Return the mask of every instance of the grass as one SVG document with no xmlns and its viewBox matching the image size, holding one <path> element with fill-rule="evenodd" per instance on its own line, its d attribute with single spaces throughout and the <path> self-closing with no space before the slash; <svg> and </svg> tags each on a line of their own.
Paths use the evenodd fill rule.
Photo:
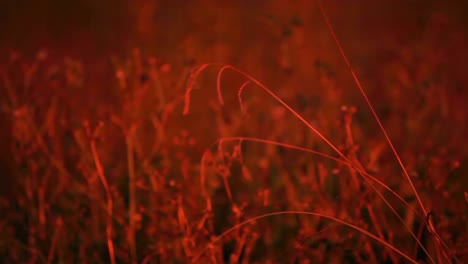
<svg viewBox="0 0 468 264">
<path fill-rule="evenodd" d="M 273 76 L 285 88 L 272 90 L 247 72 L 228 64 L 179 65 L 179 75 L 172 69 L 178 67 L 141 54 L 135 49 L 127 59 L 111 58 L 112 76 L 107 76 L 104 83 L 87 79 L 84 66 L 74 59 L 56 60 L 41 51 L 33 61 L 23 60 L 15 55 L 1 69 L 2 79 L 3 111 L 12 117 L 12 152 L 17 193 L 2 202 L 2 211 L 6 212 L 0 223 L 0 257 L 7 263 L 383 263 L 463 263 L 466 259 L 466 210 L 468 195 L 463 186 L 466 157 L 462 145 L 464 125 L 460 125 L 461 132 L 445 129 L 466 117 L 466 112 L 456 104 L 456 92 L 447 84 L 435 83 L 416 89 L 420 82 L 410 78 L 423 72 L 434 74 L 424 63 L 411 65 L 416 70 L 407 70 L 404 66 L 382 65 L 387 74 L 394 73 L 386 90 L 367 92 L 346 54 L 324 9 L 320 6 L 325 24 L 346 67 L 341 75 L 339 67 L 319 59 L 313 68 L 316 88 L 308 90 L 296 84 L 308 85 L 288 73 L 294 60 L 280 59 L 288 68 L 284 79 Z M 342 75 L 350 75 L 356 87 L 342 87 Z M 434 59 L 426 58 L 434 69 L 439 69 Z"/>
</svg>

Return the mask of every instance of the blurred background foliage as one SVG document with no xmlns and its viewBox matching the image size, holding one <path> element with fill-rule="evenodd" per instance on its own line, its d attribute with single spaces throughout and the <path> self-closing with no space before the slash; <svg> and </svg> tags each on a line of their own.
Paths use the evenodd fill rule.
<svg viewBox="0 0 468 264">
<path fill-rule="evenodd" d="M 166 1 L 137 0 L 133 1 L 116 0 L 90 1 L 92 0 L 70 1 L 49 0 L 43 1 L 17 0 L 19 1 L 0 1 L 0 20 L 1 24 L 0 41 L 2 49 L 34 50 L 40 47 L 63 50 L 93 55 L 114 52 L 123 52 L 128 49 L 138 47 L 162 57 L 171 57 L 190 35 L 194 37 L 196 42 L 205 45 L 204 41 L 221 41 L 232 48 L 262 41 L 263 34 L 275 30 L 286 31 L 290 20 L 303 21 L 306 27 L 312 27 L 311 22 L 321 21 L 314 1 L 245 1 L 227 1 L 215 2 L 207 0 L 193 1 L 174 0 Z M 359 0 L 350 2 L 333 0 L 325 3 L 333 21 L 344 41 L 354 43 L 349 49 L 352 54 L 356 52 L 354 48 L 359 46 L 369 54 L 369 50 L 383 45 L 376 45 L 384 35 L 392 34 L 397 41 L 407 41 L 422 37 L 418 34 L 434 14 L 440 13 L 450 17 L 450 28 L 457 27 L 466 28 L 467 20 L 463 10 L 467 8 L 467 1 L 422 1 L 418 0 L 404 1 L 377 1 Z M 316 23 L 315 31 L 327 31 L 320 23 Z"/>
<path fill-rule="evenodd" d="M 402 179 L 401 173 L 337 49 L 315 2 L 303 0 L 217 1 L 150 0 L 0 1 L 0 59 L 3 76 L 0 93 L 1 146 L 16 142 L 14 155 L 2 153 L 0 168 L 12 167 L 20 177 L 13 179 L 6 177 L 2 188 L 20 183 L 21 197 L 15 201 L 21 210 L 15 211 L 3 222 L 9 235 L 0 244 L 14 246 L 0 254 L 20 261 L 27 250 L 32 259 L 46 256 L 71 261 L 80 253 L 80 259 L 107 261 L 104 231 L 107 201 L 100 185 L 90 150 L 91 128 L 101 127 L 97 148 L 111 187 L 108 195 L 115 200 L 115 240 L 118 259 L 128 262 L 158 252 L 161 263 L 175 256 L 182 263 L 210 242 L 211 237 L 260 212 L 301 209 L 339 215 L 372 229 L 382 225 L 408 253 L 415 246 L 407 231 L 393 218 L 387 222 L 385 205 L 366 192 L 370 189 L 361 182 L 351 188 L 351 177 L 355 171 L 339 164 L 268 145 L 246 144 L 241 162 L 237 153 L 221 157 L 213 150 L 206 193 L 201 192 L 199 176 L 201 155 L 221 136 L 245 135 L 283 141 L 329 153 L 329 148 L 269 97 L 257 89 L 246 89 L 244 95 L 251 119 L 241 113 L 237 100 L 237 90 L 244 80 L 238 74 L 228 73 L 223 80 L 225 107 L 218 105 L 215 86 L 216 71 L 209 70 L 199 76 L 199 89 L 192 93 L 190 115 L 182 116 L 180 95 L 184 93 L 190 69 L 199 64 L 211 62 L 231 64 L 249 73 L 288 102 L 342 150 L 347 151 L 407 199 L 414 201 L 414 196 Z M 442 236 L 462 255 L 466 220 L 465 192 L 468 150 L 465 146 L 468 122 L 466 108 L 468 76 L 466 72 L 468 20 L 465 15 L 467 1 L 380 1 L 363 0 L 349 1 L 331 0 L 323 2 L 346 52 L 403 159 L 426 203 L 438 216 Z M 261 259 L 267 251 L 272 260 L 287 259 L 276 250 L 284 248 L 306 258 L 310 256 L 345 259 L 356 242 L 369 243 L 365 239 L 347 236 L 332 224 L 326 226 L 339 232 L 323 232 L 324 241 L 298 249 L 291 242 L 324 231 L 322 220 L 312 221 L 286 216 L 267 220 L 265 226 L 239 231 L 230 242 L 213 250 L 218 257 L 237 251 L 229 243 L 241 247 L 246 240 L 258 244 L 252 256 Z M 127 244 L 129 229 L 140 238 L 137 245 Z M 386 254 L 386 250 L 375 250 L 366 244 L 365 253 Z M 347 245 L 340 254 L 320 254 Z M 374 209 L 381 213 L 377 222 L 368 216 Z M 205 199 L 213 201 L 213 213 L 205 208 Z M 421 225 L 414 217 L 405 216 L 408 224 Z M 396 204 L 397 209 L 411 216 L 407 207 Z M 95 248 L 95 243 L 100 249 L 91 257 L 86 250 Z M 344 130 L 353 120 L 352 135 Z M 88 225 L 93 229 L 91 240 L 86 233 Z M 131 188 L 137 188 L 138 194 L 132 197 Z M 349 137 L 355 137 L 356 151 Z M 231 184 L 232 194 L 225 186 Z M 130 254 L 132 247 L 139 252 Z"/>
<path fill-rule="evenodd" d="M 361 105 L 362 101 L 314 1 L 295 0 L 291 1 L 211 1 L 207 0 L 191 1 L 111 0 L 95 1 L 88 0 L 74 1 L 61 1 L 57 0 L 35 1 L 0 1 L 0 60 L 6 62 L 17 50 L 26 59 L 34 59 L 40 51 L 54 57 L 70 57 L 79 61 L 85 68 L 84 77 L 89 85 L 87 91 L 81 91 L 83 97 L 94 103 L 94 97 L 108 97 L 112 92 L 105 88 L 113 74 L 108 58 L 124 58 L 134 49 L 138 49 L 143 56 L 154 56 L 160 65 L 165 63 L 171 66 L 171 78 L 184 78 L 187 68 L 202 63 L 213 62 L 228 63 L 245 70 L 285 98 L 291 98 L 292 94 L 317 89 L 321 75 L 330 75 L 343 90 L 346 86 L 346 103 Z M 459 107 L 466 98 L 465 85 L 468 81 L 464 65 L 468 59 L 467 40 L 468 20 L 463 12 L 468 6 L 467 1 L 371 1 L 367 0 L 347 1 L 326 1 L 324 5 L 352 63 L 370 94 L 371 98 L 378 100 L 382 90 L 391 91 L 390 87 L 422 85 L 443 83 L 448 87 L 451 103 L 446 106 L 445 115 L 451 115 L 459 122 L 464 123 L 462 114 L 457 115 Z M 449 124 L 454 127 L 450 132 L 464 134 L 466 125 Z M 212 93 L 208 88 L 201 92 Z"/>
</svg>

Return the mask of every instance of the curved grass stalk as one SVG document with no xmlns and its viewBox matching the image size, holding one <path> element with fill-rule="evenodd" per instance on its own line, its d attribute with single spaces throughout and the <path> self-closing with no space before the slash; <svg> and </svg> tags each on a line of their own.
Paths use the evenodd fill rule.
<svg viewBox="0 0 468 264">
<path fill-rule="evenodd" d="M 262 89 L 272 97 L 309 128 L 322 140 L 330 147 L 346 162 L 343 163 L 349 165 L 356 170 L 383 200 L 397 217 L 403 224 L 430 259 L 433 263 L 435 262 L 422 244 L 417 237 L 405 223 L 403 219 L 377 189 L 369 181 L 364 175 L 370 176 L 352 162 L 330 141 L 319 131 L 312 125 L 308 122 L 296 111 L 278 96 L 259 81 L 245 72 L 233 66 L 229 65 L 212 63 L 213 64 L 203 64 L 194 70 L 185 95 L 184 115 L 189 112 L 190 104 L 189 100 L 191 91 L 194 89 L 195 80 L 202 71 L 211 66 L 217 66 L 222 68 L 218 71 L 217 80 L 217 91 L 219 103 L 223 105 L 224 101 L 221 92 L 220 81 L 223 72 L 229 69 L 240 74 L 249 80 L 244 83 L 238 93 L 239 104 L 241 105 L 241 109 L 243 109 L 243 104 L 241 100 L 242 96 L 241 93 L 248 84 L 253 83 Z M 204 170 L 202 167 L 201 174 L 201 181 L 204 182 Z M 202 193 L 206 196 L 206 190 L 202 184 Z M 318 153 L 306 148 L 301 148 L 302 150 L 306 149 L 317 154 Z M 394 195 L 396 192 L 387 187 Z M 401 196 L 397 195 L 399 199 L 404 200 Z M 332 158 L 336 161 L 340 159 Z M 383 186 L 386 185 L 379 181 Z M 409 206 L 414 212 L 413 207 Z M 205 161 L 202 157 L 202 163 Z M 373 176 L 372 179 L 376 180 Z M 405 204 L 409 205 L 406 201 Z M 269 141 L 265 141 L 266 144 Z"/>
<path fill-rule="evenodd" d="M 336 45 L 339 50 L 340 54 L 347 66 L 351 74 L 356 85 L 361 93 L 373 115 L 381 130 L 384 135 L 387 142 L 391 149 L 409 184 L 420 206 L 423 213 L 426 217 L 429 215 L 416 188 L 397 151 L 381 121 L 373 106 L 368 97 L 348 58 L 338 37 L 337 36 L 328 16 L 324 9 L 321 1 L 317 0 L 318 5 L 321 13 L 324 20 L 327 25 L 328 29 L 331 34 Z M 451 251 L 447 245 L 443 241 L 437 233 L 437 232 L 431 221 L 427 221 L 426 226 L 429 232 L 433 235 L 436 241 L 443 249 L 443 253 L 445 257 L 449 260 L 448 255 L 450 255 L 455 258 L 454 254 L 449 251 Z M 448 251 L 450 254 L 447 254 Z"/>
<path fill-rule="evenodd" d="M 224 232 L 211 241 L 210 245 L 218 242 L 230 233 L 243 226 L 261 219 L 273 216 L 293 214 L 296 215 L 308 215 L 326 218 L 327 219 L 332 220 L 341 224 L 349 227 L 356 230 L 369 237 L 377 241 L 400 255 L 411 263 L 418 263 L 406 254 L 394 246 L 370 232 L 360 227 L 338 218 L 331 216 L 315 212 L 299 211 L 279 211 L 281 212 L 276 212 L 264 214 L 254 217 L 237 224 Z M 202 256 L 208 251 L 210 247 L 208 246 L 192 259 L 192 263 L 197 263 Z"/>
<path fill-rule="evenodd" d="M 434 263 L 436 263 L 419 240 L 414 232 L 407 226 L 405 222 L 379 190 L 373 185 L 369 178 L 374 181 L 387 190 L 391 193 L 406 205 L 412 211 L 418 216 L 418 212 L 402 197 L 387 185 L 375 177 L 371 175 L 364 170 L 349 161 L 349 159 L 344 160 L 333 157 L 324 153 L 307 148 L 282 142 L 258 138 L 250 137 L 226 137 L 218 140 L 216 144 L 220 145 L 225 141 L 246 141 L 255 142 L 279 146 L 290 149 L 302 151 L 320 156 L 320 157 L 333 160 L 337 162 L 351 167 L 356 170 L 371 187 L 390 209 L 392 212 L 409 232 L 416 242 L 422 249 L 427 255 L 430 260 Z M 205 175 L 200 176 L 202 189 L 205 190 Z M 203 155 L 202 160 L 202 165 L 201 174 L 203 174 L 206 170 L 204 167 L 205 155 Z M 206 190 L 202 192 L 206 195 Z"/>
<path fill-rule="evenodd" d="M 106 236 L 109 255 L 111 264 L 115 264 L 116 262 L 115 253 L 115 249 L 112 237 L 113 227 L 112 220 L 113 222 L 113 201 L 109 185 L 105 176 L 103 167 L 100 161 L 99 156 L 97 150 L 95 137 L 99 129 L 99 128 L 92 134 L 94 134 L 91 140 L 90 145 L 97 172 L 103 186 L 105 190 L 107 201 L 107 211 L 106 232 Z"/>
<path fill-rule="evenodd" d="M 361 93 L 373 115 L 380 128 L 384 135 L 386 140 L 398 162 L 399 166 L 402 168 L 403 172 L 409 183 L 422 210 L 424 215 L 427 215 L 427 211 L 404 165 L 389 136 L 379 118 L 367 95 L 358 78 L 349 60 L 346 55 L 340 42 L 332 26 L 330 21 L 323 8 L 321 1 L 318 1 L 321 13 L 338 48 L 340 53 L 346 64 L 349 70 L 352 75 L 353 79 Z"/>
<path fill-rule="evenodd" d="M 240 141 L 255 142 L 260 143 L 269 144 L 282 147 L 289 149 L 301 151 L 320 156 L 324 158 L 329 159 L 348 166 L 352 166 L 352 168 L 359 172 L 364 176 L 371 179 L 388 191 L 401 201 L 414 213 L 418 215 L 419 214 L 414 207 L 410 205 L 407 201 L 387 185 L 381 181 L 377 178 L 371 175 L 362 169 L 352 164 L 348 161 L 337 158 L 315 150 L 287 143 L 264 139 L 252 137 L 226 137 L 219 140 L 218 139 L 218 143 L 221 144 L 225 141 Z"/>
<path fill-rule="evenodd" d="M 414 212 L 421 217 L 422 216 L 400 196 L 396 192 L 361 169 L 347 158 L 339 149 L 314 127 L 310 124 L 297 112 L 274 93 L 253 77 L 241 70 L 231 65 L 210 63 L 201 65 L 193 71 L 189 83 L 185 96 L 184 114 L 189 113 L 190 101 L 190 94 L 194 87 L 194 83 L 197 76 L 208 67 L 213 66 L 217 66 L 221 67 L 217 75 L 217 94 L 219 103 L 223 106 L 224 100 L 221 91 L 221 79 L 223 72 L 229 69 L 240 74 L 248 79 L 241 87 L 238 92 L 238 98 L 241 108 L 243 109 L 241 93 L 248 84 L 253 83 L 257 85 L 265 91 L 316 134 L 322 140 L 338 154 L 344 161 L 332 157 L 328 157 L 345 164 L 349 165 L 359 173 L 371 186 L 391 209 L 394 213 L 410 232 L 413 237 L 422 248 L 433 263 L 434 261 L 423 246 L 421 245 L 419 240 L 416 236 L 404 222 L 395 210 L 375 187 L 369 182 L 368 178 L 372 179 L 380 185 L 384 187 L 401 200 Z M 318 1 L 321 13 L 336 44 L 354 80 L 380 128 L 384 135 L 386 140 L 398 162 L 413 192 L 424 215 L 427 216 L 428 212 L 423 203 L 421 198 L 412 181 L 397 151 L 371 103 L 345 53 L 340 42 L 320 1 Z M 437 233 L 431 221 L 427 221 L 426 225 L 429 231 L 434 237 L 437 243 L 442 249 L 444 256 L 448 259 L 450 255 L 455 256 L 452 254 L 447 254 L 450 250 Z M 284 144 L 278 142 L 274 143 L 267 140 L 255 139 L 254 141 L 270 144 Z M 312 152 L 312 150 L 295 146 L 291 148 Z M 322 153 L 315 153 L 323 156 Z M 201 176 L 202 181 L 205 176 Z M 204 170 L 202 168 L 202 175 Z"/>
</svg>

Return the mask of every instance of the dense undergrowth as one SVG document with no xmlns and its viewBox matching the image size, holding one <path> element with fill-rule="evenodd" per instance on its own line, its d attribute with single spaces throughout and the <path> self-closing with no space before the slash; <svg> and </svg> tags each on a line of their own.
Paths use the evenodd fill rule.
<svg viewBox="0 0 468 264">
<path fill-rule="evenodd" d="M 360 95 L 360 83 L 343 85 L 338 72 L 359 78 L 353 70 L 315 57 L 310 64 L 310 77 L 297 76 L 289 61 L 283 61 L 283 81 L 274 91 L 236 67 L 222 64 L 172 65 L 134 50 L 127 58 L 111 58 L 107 77 L 93 82 L 80 60 L 53 58 L 41 50 L 35 59 L 24 59 L 15 52 L 1 68 L 2 111 L 11 117 L 15 182 L 17 186 L 13 199 L 2 202 L 0 257 L 6 263 L 263 263 L 462 263 L 468 259 L 467 245 L 466 149 L 464 145 L 467 118 L 463 100 L 466 82 L 450 79 L 450 70 L 443 65 L 444 48 L 433 54 L 420 49 L 419 43 L 393 51 L 393 57 L 381 63 L 375 74 L 380 86 Z M 376 121 L 381 122 L 385 135 Z M 375 109 L 378 119 L 371 113 Z"/>
</svg>

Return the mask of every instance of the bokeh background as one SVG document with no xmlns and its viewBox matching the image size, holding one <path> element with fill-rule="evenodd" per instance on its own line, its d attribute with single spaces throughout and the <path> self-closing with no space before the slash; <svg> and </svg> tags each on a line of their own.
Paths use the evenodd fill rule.
<svg viewBox="0 0 468 264">
<path fill-rule="evenodd" d="M 224 1 L 220 3 L 214 3 L 210 1 L 148 1 L 144 0 L 132 1 L 82 1 L 66 2 L 55 0 L 40 1 L 1 1 L 0 17 L 2 30 L 0 34 L 2 51 L 20 50 L 26 52 L 35 52 L 39 49 L 48 49 L 54 52 L 93 58 L 107 56 L 112 53 L 123 54 L 129 49 L 138 47 L 144 51 L 165 59 L 174 59 L 175 55 L 182 56 L 189 56 L 186 46 L 192 46 L 193 51 L 198 46 L 205 47 L 221 45 L 226 49 L 239 52 L 260 45 L 267 53 L 278 48 L 279 41 L 271 41 L 282 37 L 281 33 L 291 27 L 291 21 L 295 19 L 301 21 L 305 32 L 315 40 L 305 44 L 311 50 L 314 46 L 318 53 L 325 52 L 320 44 L 329 42 L 328 33 L 317 11 L 316 4 L 310 1 L 292 1 L 287 3 L 283 1 Z M 367 57 L 376 57 L 375 53 L 406 42 L 421 40 L 424 31 L 431 31 L 439 41 L 448 44 L 450 32 L 466 28 L 467 22 L 464 12 L 467 4 L 463 1 L 359 1 L 328 1 L 324 3 L 347 49 L 350 56 Z M 213 59 L 213 52 L 199 52 L 198 59 Z"/>
<path fill-rule="evenodd" d="M 8 231 L 1 245 L 11 245 L 11 250 L 0 250 L 1 256 L 10 261 L 47 262 L 60 261 L 107 261 L 105 204 L 109 202 L 103 194 L 89 145 L 85 123 L 94 126 L 104 120 L 103 136 L 97 144 L 115 204 L 115 243 L 117 260 L 125 262 L 140 262 L 150 255 L 162 263 L 173 260 L 187 262 L 209 242 L 209 238 L 258 213 L 292 209 L 325 210 L 317 204 L 326 204 L 346 219 L 360 219 L 360 214 L 349 209 L 366 207 L 365 187 L 348 190 L 349 183 L 332 176 L 337 166 L 334 162 L 324 163 L 272 147 L 246 146 L 242 169 L 225 165 L 232 175 L 244 175 L 248 167 L 255 180 L 249 185 L 233 176 L 229 178 L 230 188 L 214 175 L 207 195 L 198 180 L 202 156 L 221 137 L 241 135 L 288 142 L 330 154 L 334 153 L 308 129 L 288 115 L 267 95 L 257 89 L 245 89 L 244 100 L 251 116 L 247 119 L 240 110 L 236 95 L 244 77 L 227 73 L 223 82 L 224 108 L 217 101 L 215 69 L 199 75 L 197 90 L 192 92 L 190 114 L 183 117 L 183 97 L 192 68 L 205 63 L 231 64 L 253 76 L 281 97 L 343 150 L 354 154 L 349 145 L 350 135 L 345 132 L 345 117 L 353 116 L 353 136 L 360 150 L 355 153 L 366 169 L 381 177 L 416 207 L 415 198 L 404 179 L 385 141 L 337 48 L 316 2 L 302 0 L 216 1 L 84 0 L 0 1 L 0 67 L 3 81 L 0 87 L 0 131 L 2 151 L 0 165 L 3 175 L 0 193 L 9 203 L 1 204 L 8 216 L 1 226 Z M 410 173 L 425 202 L 438 218 L 442 235 L 459 259 L 466 258 L 466 235 L 468 153 L 466 138 L 468 123 L 466 106 L 468 78 L 465 65 L 468 60 L 468 1 L 449 1 L 329 0 L 322 4 L 355 70 Z M 295 222 L 285 216 L 284 221 L 268 222 L 262 231 L 242 230 L 252 238 L 242 240 L 240 234 L 220 246 L 210 260 L 220 262 L 240 256 L 237 247 L 246 248 L 245 241 L 254 243 L 251 260 L 280 262 L 286 259 L 315 259 L 324 262 L 358 261 L 344 249 L 367 240 L 335 239 L 330 231 L 324 232 L 325 242 L 302 245 L 311 251 L 290 246 L 300 240 L 295 233 L 323 230 L 323 222 Z M 390 230 L 383 237 L 388 238 L 394 231 L 396 242 L 417 260 L 426 261 L 405 230 L 393 223 L 381 224 Z M 367 254 L 363 261 L 371 262 L 380 256 L 398 263 L 397 258 L 383 250 L 362 246 Z M 427 216 L 404 218 L 417 232 Z M 83 237 L 83 226 L 91 226 L 96 235 L 89 238 Z M 213 199 L 213 214 L 206 212 L 204 201 Z M 213 223 L 196 229 L 199 219 L 210 219 Z M 262 194 L 270 192 L 272 199 L 268 204 Z M 339 244 L 343 252 L 330 256 Z M 395 205 L 403 212 L 411 215 L 403 205 Z M 242 215 L 225 208 L 244 210 Z M 136 138 L 128 137 L 134 126 Z M 94 247 L 99 249 L 92 254 L 85 253 Z M 386 213 L 377 214 L 382 219 L 387 219 Z M 165 221 L 158 221 L 160 215 L 166 215 Z M 368 219 L 369 229 L 376 223 Z M 159 183 L 150 182 L 154 175 Z M 311 177 L 322 179 L 311 183 Z M 314 194 L 326 193 L 318 198 Z"/>
</svg>

